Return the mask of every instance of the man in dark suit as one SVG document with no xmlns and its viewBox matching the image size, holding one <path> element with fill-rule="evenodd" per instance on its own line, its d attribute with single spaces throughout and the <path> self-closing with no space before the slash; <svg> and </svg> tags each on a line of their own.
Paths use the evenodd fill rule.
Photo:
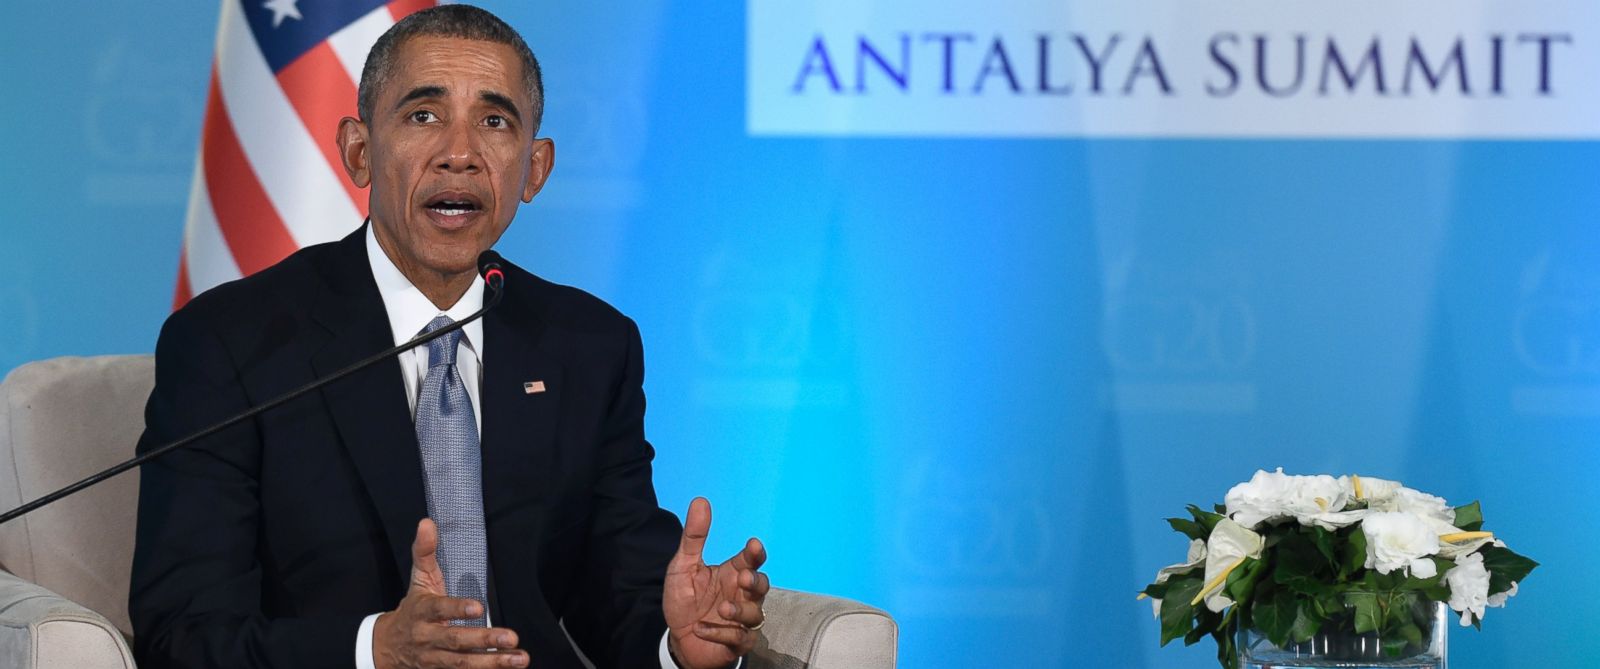
<svg viewBox="0 0 1600 669">
<path fill-rule="evenodd" d="M 478 323 L 362 371 L 143 467 L 130 609 L 140 667 L 579 667 L 570 639 L 599 667 L 732 667 L 754 644 L 769 583 L 759 570 L 766 552 L 756 539 L 723 565 L 707 566 L 699 556 L 710 524 L 710 506 L 697 498 L 683 525 L 657 505 L 651 480 L 652 448 L 643 436 L 642 347 L 635 324 L 597 298 L 508 266 L 503 301 Z M 157 382 L 148 405 L 141 451 L 166 443 L 478 309 L 485 301 L 475 262 L 541 188 L 553 165 L 554 144 L 536 136 L 543 99 L 537 63 L 515 31 L 481 9 L 449 5 L 407 17 L 377 42 L 362 75 L 358 118 L 342 121 L 339 142 L 347 171 L 357 186 L 370 186 L 370 223 L 340 242 L 309 247 L 261 273 L 201 294 L 167 321 L 157 346 Z"/>
</svg>

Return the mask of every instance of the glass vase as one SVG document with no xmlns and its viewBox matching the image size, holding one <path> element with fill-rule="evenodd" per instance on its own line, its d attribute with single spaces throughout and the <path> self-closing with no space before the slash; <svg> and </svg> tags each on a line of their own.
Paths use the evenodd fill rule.
<svg viewBox="0 0 1600 669">
<path fill-rule="evenodd" d="M 1317 635 L 1302 643 L 1289 642 L 1285 647 L 1276 646 L 1259 630 L 1244 628 L 1239 631 L 1238 645 L 1241 669 L 1269 669 L 1307 667 L 1335 667 L 1347 669 L 1389 669 L 1394 668 L 1447 669 L 1447 640 L 1449 624 L 1449 610 L 1445 603 L 1414 596 L 1393 604 L 1408 607 L 1422 633 L 1420 642 L 1389 640 L 1391 648 L 1385 649 L 1385 639 L 1376 632 L 1358 634 L 1354 632 L 1354 610 L 1349 608 L 1330 617 Z"/>
</svg>

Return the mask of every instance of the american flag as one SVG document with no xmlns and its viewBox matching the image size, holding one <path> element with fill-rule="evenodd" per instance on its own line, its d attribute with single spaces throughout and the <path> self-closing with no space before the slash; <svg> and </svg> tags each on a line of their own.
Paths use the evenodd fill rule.
<svg viewBox="0 0 1600 669">
<path fill-rule="evenodd" d="M 303 246 L 339 239 L 360 224 L 367 212 L 367 196 L 345 176 L 336 142 L 337 124 L 343 116 L 355 116 L 357 87 L 366 56 L 376 39 L 400 18 L 436 3 L 428 0 L 223 0 L 201 139 L 192 186 L 180 262 L 174 309 L 208 288 L 262 270 Z"/>
</svg>

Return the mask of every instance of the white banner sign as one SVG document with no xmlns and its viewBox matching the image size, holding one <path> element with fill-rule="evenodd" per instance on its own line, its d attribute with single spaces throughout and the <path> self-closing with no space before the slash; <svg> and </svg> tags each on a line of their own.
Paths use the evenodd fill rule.
<svg viewBox="0 0 1600 669">
<path fill-rule="evenodd" d="M 1492 2 L 1485 0 L 1197 0 L 928 2 L 924 0 L 748 0 L 747 121 L 750 134 L 848 136 L 1549 138 L 1600 138 L 1600 39 L 1600 1 Z"/>
</svg>

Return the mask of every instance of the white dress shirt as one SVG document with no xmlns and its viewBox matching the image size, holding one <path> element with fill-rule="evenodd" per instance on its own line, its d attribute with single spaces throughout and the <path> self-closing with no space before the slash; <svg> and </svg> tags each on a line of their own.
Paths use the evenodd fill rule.
<svg viewBox="0 0 1600 669">
<path fill-rule="evenodd" d="M 455 321 L 461 320 L 483 307 L 484 282 L 474 281 L 463 296 L 449 309 L 441 311 L 399 270 L 377 242 L 373 226 L 369 222 L 366 233 L 366 249 L 370 267 L 386 311 L 395 345 L 415 338 L 436 316 L 445 315 Z M 480 391 L 483 364 L 482 321 L 473 321 L 462 328 L 463 335 L 458 346 L 456 363 L 471 404 L 480 435 L 482 431 Z M 421 381 L 428 374 L 429 348 L 424 345 L 402 352 L 398 357 L 413 420 Z M 358 629 L 355 651 L 356 666 L 360 669 L 375 669 L 373 654 L 373 629 L 380 612 L 366 616 Z M 668 650 L 668 636 L 664 632 L 660 646 L 660 658 L 662 669 L 678 669 Z M 488 618 L 487 603 L 484 615 Z"/>
</svg>

